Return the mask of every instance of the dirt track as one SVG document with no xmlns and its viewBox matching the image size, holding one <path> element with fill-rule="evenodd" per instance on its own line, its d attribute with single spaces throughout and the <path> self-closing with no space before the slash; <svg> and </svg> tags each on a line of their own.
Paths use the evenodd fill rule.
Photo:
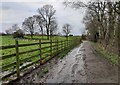
<svg viewBox="0 0 120 85">
<path fill-rule="evenodd" d="M 19 81 L 19 82 L 24 83 L 42 83 L 40 82 L 49 83 L 117 83 L 118 81 L 118 70 L 117 66 L 112 65 L 112 64 L 102 57 L 98 55 L 91 45 L 90 42 L 86 41 L 84 41 L 81 45 L 75 48 L 70 52 L 61 60 L 56 60 L 56 58 L 53 59 L 53 60 L 46 64 L 49 68 L 49 72 L 42 78 L 39 77 L 40 71 L 42 69 L 39 69 L 33 72 L 29 75 L 28 75 Z"/>
<path fill-rule="evenodd" d="M 118 67 L 114 65 L 107 60 L 102 56 L 101 56 L 97 53 L 96 52 L 93 47 L 92 47 L 90 42 L 86 41 L 85 41 L 83 46 L 85 49 L 84 53 L 86 56 L 85 62 L 85 66 L 89 82 L 90 83 L 118 83 Z"/>
</svg>

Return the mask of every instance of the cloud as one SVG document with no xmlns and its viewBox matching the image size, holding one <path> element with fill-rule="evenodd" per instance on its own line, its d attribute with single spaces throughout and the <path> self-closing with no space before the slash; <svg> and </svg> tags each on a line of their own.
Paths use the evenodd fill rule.
<svg viewBox="0 0 120 85">
<path fill-rule="evenodd" d="M 62 4 L 61 6 L 58 7 L 61 7 L 56 9 L 60 11 L 57 11 L 56 13 L 56 17 L 59 24 L 60 31 L 62 32 L 62 26 L 66 23 L 68 23 L 72 25 L 72 34 L 76 34 L 79 35 L 84 32 L 85 28 L 83 23 L 82 22 L 83 18 L 85 14 L 85 9 L 77 10 L 75 10 L 71 8 L 64 8 Z"/>
<path fill-rule="evenodd" d="M 9 21 L 9 23 L 13 22 L 17 22 L 18 21 L 19 22 L 18 18 L 19 19 L 21 20 L 21 18 L 28 14 L 28 11 L 24 9 L 27 8 L 26 6 L 21 4 L 22 3 L 9 2 L 5 2 L 3 3 L 2 4 L 2 9 L 1 7 L 2 12 L 1 10 L 2 14 L 1 12 L 2 16 L 1 14 L 2 18 L 1 20 L 0 18 L 0 24 L 1 22 L 6 23 L 4 22 L 8 23 Z M 30 14 L 30 13 L 29 12 L 29 14 Z"/>
<path fill-rule="evenodd" d="M 48 2 L 59 2 L 57 1 L 61 2 L 64 0 L 1 0 L 1 2 L 45 2 L 43 3 Z"/>
<path fill-rule="evenodd" d="M 0 9 L 0 20 L 2 20 L 2 9 Z M 2 8 L 2 3 L 0 3 L 0 8 Z"/>
<path fill-rule="evenodd" d="M 17 1 L 18 2 L 15 2 L 14 1 L 16 1 L 16 0 L 13 0 L 12 1 L 14 2 L 11 2 L 10 1 L 12 0 L 10 0 L 8 1 L 10 2 L 7 2 L 8 0 L 5 0 L 4 1 L 2 5 L 2 13 L 1 12 L 0 14 L 2 14 L 2 18 L 1 16 L 0 19 L 0 28 L 4 29 L 1 31 L 5 32 L 5 29 L 7 29 L 11 26 L 16 23 L 20 25 L 20 27 L 24 19 L 30 16 L 33 16 L 34 14 L 38 14 L 36 10 L 40 7 L 41 7 L 46 4 L 52 4 L 56 11 L 56 14 L 55 15 L 57 19 L 59 27 L 59 30 L 61 33 L 63 24 L 67 23 L 71 24 L 73 28 L 72 33 L 73 34 L 81 34 L 84 30 L 84 26 L 82 22 L 81 24 L 81 22 L 83 18 L 85 13 L 85 9 L 75 10 L 71 8 L 64 8 L 66 7 L 62 4 L 62 0 L 35 0 L 33 3 L 33 0 L 29 0 L 29 3 L 28 1 L 27 3 L 28 0 L 24 0 L 24 2 L 20 2 L 18 1 L 22 1 L 23 0 L 18 0 Z"/>
</svg>

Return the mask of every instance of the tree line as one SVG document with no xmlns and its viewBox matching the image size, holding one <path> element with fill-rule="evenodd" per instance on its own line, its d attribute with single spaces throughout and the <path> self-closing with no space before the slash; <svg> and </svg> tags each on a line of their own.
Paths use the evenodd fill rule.
<svg viewBox="0 0 120 85">
<path fill-rule="evenodd" d="M 22 23 L 22 29 L 20 29 L 20 27 L 16 24 L 13 25 L 12 28 L 6 30 L 7 35 L 8 34 L 12 34 L 17 31 L 18 33 L 18 31 L 21 32 L 23 31 L 25 33 L 30 34 L 31 38 L 33 38 L 33 35 L 36 34 L 41 34 L 43 36 L 45 34 L 47 34 L 47 39 L 49 39 L 56 33 L 58 29 L 58 25 L 57 21 L 55 17 L 56 10 L 54 9 L 52 5 L 43 5 L 43 7 L 37 9 L 37 11 L 38 15 L 34 15 L 27 18 L 25 18 L 25 19 Z M 67 39 L 69 33 L 71 32 L 71 25 L 67 23 L 63 25 L 63 31 L 65 34 Z"/>
<path fill-rule="evenodd" d="M 85 25 L 87 32 L 87 39 L 88 39 L 95 42 L 100 42 L 103 46 L 104 48 L 113 52 L 115 52 L 120 55 L 120 1 L 112 1 L 110 0 L 106 1 L 102 1 L 98 0 L 97 2 L 90 1 L 86 4 L 82 2 L 78 1 L 71 1 L 73 2 L 66 1 L 62 4 L 66 4 L 64 5 L 69 6 L 76 9 L 79 9 L 83 7 L 86 8 L 86 14 L 84 18 L 83 22 Z"/>
<path fill-rule="evenodd" d="M 84 22 L 86 26 L 86 28 L 88 31 L 88 38 L 93 41 L 96 42 L 100 42 L 104 47 L 106 49 L 110 51 L 114 52 L 118 54 L 118 49 L 119 43 L 118 45 L 119 39 L 120 33 L 119 35 L 120 30 L 119 32 L 120 26 L 120 2 L 115 2 L 107 1 L 105 2 L 95 2 L 89 3 L 89 4 L 88 8 L 87 13 L 84 19 Z"/>
</svg>

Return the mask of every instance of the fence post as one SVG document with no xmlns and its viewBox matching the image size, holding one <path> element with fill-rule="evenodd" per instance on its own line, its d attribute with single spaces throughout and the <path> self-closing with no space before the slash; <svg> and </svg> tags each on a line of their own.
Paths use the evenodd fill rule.
<svg viewBox="0 0 120 85">
<path fill-rule="evenodd" d="M 57 40 L 55 40 L 55 48 L 57 54 Z"/>
<path fill-rule="evenodd" d="M 67 47 L 67 39 L 66 41 L 66 49 Z"/>
<path fill-rule="evenodd" d="M 39 44 L 40 56 L 40 65 L 41 63 L 42 57 L 42 53 L 41 49 L 42 51 L 41 46 L 41 40 L 39 40 Z"/>
<path fill-rule="evenodd" d="M 71 51 L 71 40 L 69 40 L 69 47 Z"/>
<path fill-rule="evenodd" d="M 17 77 L 18 79 L 20 76 L 20 71 L 19 67 L 20 67 L 19 54 L 19 49 L 18 44 L 18 40 L 15 40 L 15 44 L 16 52 L 16 65 Z"/>
<path fill-rule="evenodd" d="M 62 39 L 61 41 L 61 52 L 62 50 Z"/>
<path fill-rule="evenodd" d="M 66 43 L 66 39 L 64 42 L 64 49 L 65 51 Z"/>
<path fill-rule="evenodd" d="M 68 39 L 67 41 L 67 49 L 68 47 Z"/>
<path fill-rule="evenodd" d="M 70 40 L 68 40 L 68 47 L 70 50 L 69 46 L 70 48 Z"/>
<path fill-rule="evenodd" d="M 74 47 L 74 40 L 73 38 L 72 43 L 73 49 Z"/>
<path fill-rule="evenodd" d="M 50 40 L 50 54 L 52 58 L 52 40 Z"/>
<path fill-rule="evenodd" d="M 57 42 L 57 53 L 59 49 L 58 48 L 58 39 Z"/>
</svg>

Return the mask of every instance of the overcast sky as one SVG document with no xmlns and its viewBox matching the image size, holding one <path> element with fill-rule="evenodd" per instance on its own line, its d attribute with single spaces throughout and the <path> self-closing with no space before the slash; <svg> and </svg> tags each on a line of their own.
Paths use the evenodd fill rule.
<svg viewBox="0 0 120 85">
<path fill-rule="evenodd" d="M 83 18 L 85 15 L 85 11 L 84 7 L 83 9 L 76 10 L 68 7 L 66 9 L 65 7 L 62 3 L 63 0 L 2 0 L 2 2 L 0 2 L 0 32 L 5 32 L 5 30 L 9 28 L 14 24 L 18 24 L 21 28 L 21 25 L 25 18 L 26 18 L 30 16 L 34 16 L 32 15 L 38 14 L 36 10 L 46 4 L 50 4 L 53 5 L 53 6 L 56 11 L 55 17 L 56 17 L 58 24 L 59 28 L 59 32 L 61 32 L 63 24 L 67 23 L 71 24 L 72 28 L 72 33 L 70 34 L 78 35 L 82 34 L 84 32 L 85 28 L 83 23 L 82 22 Z M 88 0 L 84 0 L 86 1 Z"/>
</svg>

